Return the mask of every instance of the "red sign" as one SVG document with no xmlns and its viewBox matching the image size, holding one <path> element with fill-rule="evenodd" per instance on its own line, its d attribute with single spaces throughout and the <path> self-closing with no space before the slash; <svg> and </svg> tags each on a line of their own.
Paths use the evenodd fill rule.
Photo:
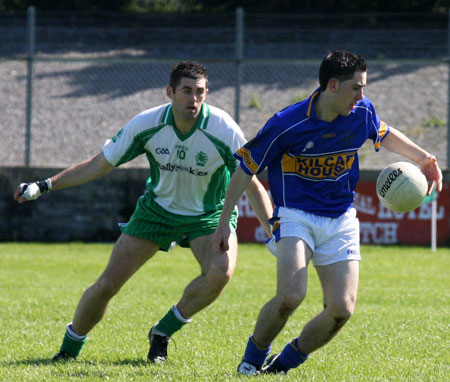
<svg viewBox="0 0 450 382">
<path fill-rule="evenodd" d="M 360 221 L 360 234 L 361 244 L 399 244 L 397 243 L 424 245 L 431 244 L 431 224 L 432 206 L 431 202 L 423 204 L 417 209 L 408 213 L 395 213 L 387 209 L 379 202 L 375 189 L 375 181 L 367 181 L 358 183 L 354 205 L 358 212 L 358 217 Z M 267 238 L 263 228 L 259 223 L 253 211 L 245 194 L 238 201 L 239 217 L 237 233 L 240 242 L 262 242 Z M 449 210 L 450 190 L 449 184 L 444 184 L 443 191 L 438 195 L 436 219 L 437 223 L 437 245 L 443 245 L 448 241 L 450 232 L 449 221 L 450 214 Z M 267 182 L 262 182 L 267 189 Z"/>
<path fill-rule="evenodd" d="M 239 217 L 238 221 L 237 232 L 238 238 L 240 242 L 263 242 L 267 237 L 264 229 L 257 219 L 255 214 L 253 210 L 245 193 L 241 197 L 238 202 Z M 267 190 L 268 186 L 267 182 L 261 182 Z"/>
<path fill-rule="evenodd" d="M 376 194 L 375 186 L 375 182 L 360 182 L 357 187 L 354 205 L 358 212 L 358 217 L 360 221 L 360 238 L 362 244 L 394 244 L 399 243 L 425 245 L 431 243 L 431 229 L 432 203 L 430 202 L 423 204 L 417 209 L 407 213 L 396 213 L 389 210 L 380 203 Z M 436 220 L 437 224 L 437 245 L 445 244 L 449 237 L 449 185 L 445 183 L 442 192 L 438 195 Z"/>
</svg>

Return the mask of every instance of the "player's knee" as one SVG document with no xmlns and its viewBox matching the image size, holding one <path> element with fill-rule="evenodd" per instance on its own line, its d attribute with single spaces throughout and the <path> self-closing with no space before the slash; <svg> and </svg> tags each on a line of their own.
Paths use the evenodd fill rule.
<svg viewBox="0 0 450 382">
<path fill-rule="evenodd" d="M 302 303 L 306 296 L 306 288 L 298 286 L 294 287 L 290 287 L 280 288 L 277 293 L 277 298 L 280 302 L 280 306 L 282 307 L 282 310 L 291 311 L 295 310 L 298 306 Z"/>
<path fill-rule="evenodd" d="M 279 300 L 280 302 L 278 306 L 278 314 L 283 317 L 288 316 L 293 313 L 296 309 L 302 302 L 304 299 L 304 294 L 298 293 L 296 294 L 292 294 L 288 296 L 286 295 L 284 296 Z"/>
<path fill-rule="evenodd" d="M 207 280 L 209 285 L 214 289 L 220 290 L 224 288 L 226 284 L 230 281 L 233 275 L 234 271 L 234 267 L 228 262 L 217 262 L 211 265 L 206 273 Z"/>
<path fill-rule="evenodd" d="M 212 289 L 217 290 L 222 290 L 229 281 L 231 280 L 233 272 L 229 269 L 224 268 L 220 268 L 210 272 L 207 274 L 208 282 Z"/>
<path fill-rule="evenodd" d="M 328 305 L 326 309 L 328 310 L 329 314 L 335 318 L 337 320 L 344 323 L 350 319 L 353 314 L 354 310 L 354 303 L 346 302 L 340 302 L 342 303 L 337 303 Z"/>
<path fill-rule="evenodd" d="M 101 277 L 93 286 L 94 289 L 99 297 L 105 299 L 109 299 L 111 298 L 120 290 L 121 286 L 110 279 L 106 277 Z"/>
</svg>

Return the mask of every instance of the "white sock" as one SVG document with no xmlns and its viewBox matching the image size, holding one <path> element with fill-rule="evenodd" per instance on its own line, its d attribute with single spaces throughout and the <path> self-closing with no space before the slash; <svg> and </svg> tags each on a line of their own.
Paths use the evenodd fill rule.
<svg viewBox="0 0 450 382">
<path fill-rule="evenodd" d="M 79 341 L 83 340 L 88 336 L 86 335 L 82 335 L 84 336 L 79 335 L 74 331 L 73 330 L 71 326 L 72 322 L 71 322 L 66 325 L 66 330 L 69 336 L 73 338 L 74 340 L 78 340 Z"/>
<path fill-rule="evenodd" d="M 176 318 L 180 321 L 184 323 L 188 323 L 191 322 L 192 318 L 188 319 L 184 318 L 178 310 L 176 305 L 175 304 L 172 308 L 172 310 Z"/>
</svg>

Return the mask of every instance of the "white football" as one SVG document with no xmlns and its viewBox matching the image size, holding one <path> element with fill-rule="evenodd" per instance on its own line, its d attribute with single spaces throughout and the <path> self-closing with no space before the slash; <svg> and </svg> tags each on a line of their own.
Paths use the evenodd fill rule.
<svg viewBox="0 0 450 382">
<path fill-rule="evenodd" d="M 408 162 L 395 162 L 384 168 L 377 178 L 376 187 L 377 196 L 383 205 L 387 208 L 395 212 L 408 212 L 415 209 L 421 205 L 426 195 L 428 187 L 427 179 L 418 167 Z"/>
</svg>

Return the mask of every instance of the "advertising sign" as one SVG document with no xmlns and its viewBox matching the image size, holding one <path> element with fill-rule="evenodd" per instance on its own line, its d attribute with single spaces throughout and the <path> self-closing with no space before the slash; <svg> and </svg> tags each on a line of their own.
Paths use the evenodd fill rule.
<svg viewBox="0 0 450 382">
<path fill-rule="evenodd" d="M 360 221 L 360 234 L 361 244 L 395 244 L 400 243 L 409 244 L 428 245 L 431 241 L 431 232 L 432 202 L 428 202 L 423 204 L 417 209 L 407 213 L 396 213 L 386 209 L 379 201 L 375 189 L 375 182 L 360 182 L 358 185 L 354 205 L 358 212 L 358 217 Z M 437 229 L 436 234 L 437 244 L 441 245 L 445 244 L 449 237 L 449 185 L 445 183 L 442 192 L 438 195 L 436 213 L 436 225 Z"/>
<path fill-rule="evenodd" d="M 432 202 L 425 203 L 415 210 L 408 213 L 395 213 L 387 209 L 379 202 L 375 189 L 375 181 L 361 181 L 357 187 L 354 205 L 358 212 L 358 217 L 360 221 L 360 234 L 361 244 L 405 244 L 428 245 L 431 241 L 431 234 Z M 240 242 L 262 242 L 267 238 L 263 228 L 259 223 L 249 203 L 248 199 L 244 193 L 238 203 L 239 217 L 237 233 Z M 450 189 L 449 184 L 444 184 L 442 192 L 438 195 L 436 213 L 436 240 L 438 245 L 444 245 L 449 239 L 449 221 L 450 217 L 449 209 Z M 262 182 L 264 186 L 268 188 L 267 182 Z"/>
</svg>

